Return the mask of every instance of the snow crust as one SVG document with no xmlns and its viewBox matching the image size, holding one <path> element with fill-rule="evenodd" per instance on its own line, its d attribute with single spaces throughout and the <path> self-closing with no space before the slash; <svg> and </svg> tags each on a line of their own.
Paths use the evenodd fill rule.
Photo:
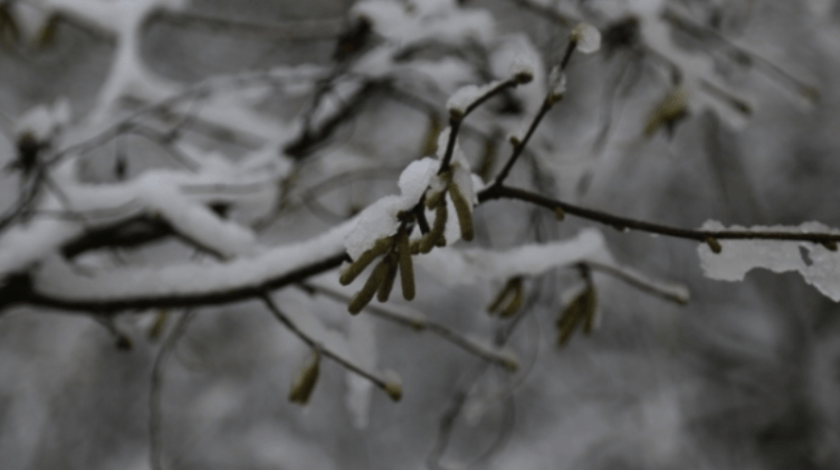
<svg viewBox="0 0 840 470">
<path fill-rule="evenodd" d="M 587 23 L 580 23 L 574 27 L 571 33 L 571 37 L 576 43 L 576 49 L 585 54 L 590 54 L 599 50 L 601 43 L 601 35 L 597 28 Z"/>
<path fill-rule="evenodd" d="M 447 108 L 451 111 L 456 110 L 462 113 L 474 102 L 481 97 L 500 84 L 503 80 L 496 80 L 483 85 L 468 85 L 460 88 L 447 100 Z"/>
<path fill-rule="evenodd" d="M 442 248 L 434 250 L 429 254 L 415 258 L 417 264 L 430 273 L 444 285 L 470 285 L 486 281 L 503 280 L 516 276 L 531 276 L 541 274 L 551 269 L 590 260 L 613 265 L 612 257 L 606 247 L 604 238 L 601 232 L 595 229 L 584 229 L 573 239 L 542 244 L 530 244 L 504 251 L 497 251 L 477 248 L 467 249 Z"/>
<path fill-rule="evenodd" d="M 825 295 L 835 301 L 840 301 L 840 253 L 830 251 L 821 245 L 807 242 L 779 241 L 771 240 L 719 240 L 723 251 L 716 255 L 705 243 L 698 246 L 698 254 L 705 275 L 712 279 L 728 281 L 741 281 L 749 270 L 760 268 L 778 273 L 795 271 L 800 273 L 807 283 L 812 285 Z M 725 227 L 717 221 L 707 221 L 701 228 L 705 230 L 761 231 L 770 232 L 827 233 L 840 234 L 840 229 L 832 228 L 818 222 L 809 222 L 796 226 L 761 226 L 745 227 L 737 226 Z"/>
<path fill-rule="evenodd" d="M 352 229 L 347 234 L 344 245 L 349 256 L 354 259 L 372 247 L 377 240 L 395 234 L 399 226 L 398 212 L 410 210 L 416 205 L 425 191 L 439 166 L 439 162 L 434 159 L 428 157 L 411 163 L 402 173 L 399 180 L 400 195 L 387 196 L 370 205 L 354 219 Z"/>
</svg>

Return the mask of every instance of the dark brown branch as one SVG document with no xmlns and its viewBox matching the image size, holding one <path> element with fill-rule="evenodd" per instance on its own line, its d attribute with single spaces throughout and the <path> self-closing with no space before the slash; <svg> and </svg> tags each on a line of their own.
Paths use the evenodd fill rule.
<svg viewBox="0 0 840 470">
<path fill-rule="evenodd" d="M 22 274 L 7 277 L 0 289 L 0 311 L 13 306 L 25 304 L 74 312 L 111 314 L 127 311 L 141 311 L 152 308 L 186 308 L 219 305 L 260 298 L 268 291 L 275 290 L 337 268 L 345 259 L 344 252 L 331 255 L 326 255 L 321 259 L 274 278 L 267 279 L 258 284 L 238 286 L 226 291 L 188 294 L 172 294 L 157 296 L 149 296 L 111 300 L 85 299 L 74 300 L 56 297 L 35 291 L 30 275 Z"/>
<path fill-rule="evenodd" d="M 505 186 L 492 186 L 478 193 L 478 198 L 480 203 L 495 199 L 513 199 L 525 201 L 552 210 L 562 208 L 565 213 L 611 226 L 619 230 L 634 230 L 703 242 L 709 239 L 726 240 L 760 240 L 803 241 L 821 244 L 835 242 L 840 242 L 840 234 L 761 231 L 731 231 L 693 230 L 652 223 L 635 219 L 617 216 L 609 213 L 585 208 L 550 198 L 521 189 Z"/>
</svg>

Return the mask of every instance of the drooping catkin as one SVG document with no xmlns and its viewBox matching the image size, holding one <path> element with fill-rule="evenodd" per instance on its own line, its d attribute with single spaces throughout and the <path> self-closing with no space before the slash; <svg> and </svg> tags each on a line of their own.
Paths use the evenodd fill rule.
<svg viewBox="0 0 840 470">
<path fill-rule="evenodd" d="M 431 193 L 425 200 L 425 204 L 428 209 L 435 209 L 441 204 L 444 199 L 445 191 L 441 190 L 436 192 Z"/>
<path fill-rule="evenodd" d="M 319 374 L 320 353 L 314 349 L 312 353 L 306 361 L 292 384 L 288 398 L 292 402 L 303 405 L 307 404 L 317 382 Z"/>
<path fill-rule="evenodd" d="M 444 237 L 445 228 L 448 216 L 447 204 L 444 202 L 437 206 L 435 218 L 432 228 L 429 233 L 423 236 L 420 241 L 420 252 L 425 254 L 430 252 L 434 246 L 438 243 L 438 240 Z"/>
<path fill-rule="evenodd" d="M 837 242 L 832 240 L 828 240 L 821 243 L 821 245 L 825 248 L 830 251 L 835 252 L 838 250 L 838 246 Z"/>
<path fill-rule="evenodd" d="M 448 190 L 457 214 L 462 239 L 466 241 L 471 241 L 474 237 L 474 227 L 470 205 L 464 196 L 457 184 L 450 182 Z"/>
<path fill-rule="evenodd" d="M 388 269 L 384 279 L 377 292 L 377 300 L 384 303 L 388 300 L 394 284 L 398 267 L 398 261 L 396 253 L 393 251 L 387 255 L 383 262 L 388 265 Z"/>
<path fill-rule="evenodd" d="M 596 291 L 591 284 L 584 293 L 585 297 L 584 323 L 583 328 L 584 334 L 589 335 L 593 329 L 597 304 L 597 300 Z"/>
<path fill-rule="evenodd" d="M 497 312 L 501 306 L 503 302 L 507 299 L 512 292 L 514 288 L 515 283 L 515 279 L 511 279 L 507 281 L 507 282 L 494 298 L 492 302 L 488 305 L 487 309 L 488 313 L 492 314 Z"/>
<path fill-rule="evenodd" d="M 397 247 L 397 254 L 399 258 L 399 264 L 402 292 L 405 300 L 412 300 L 415 296 L 415 285 L 412 256 L 407 232 L 403 230 L 398 234 Z"/>
<path fill-rule="evenodd" d="M 355 294 L 348 305 L 348 311 L 354 315 L 360 312 L 372 299 L 374 295 L 385 280 L 389 267 L 387 262 L 383 260 L 375 267 L 370 276 L 360 291 Z"/>
<path fill-rule="evenodd" d="M 554 211 L 557 221 L 563 221 L 565 217 L 565 212 L 562 207 L 558 205 L 559 206 L 555 206 Z"/>
<path fill-rule="evenodd" d="M 523 285 L 521 278 L 515 278 L 513 283 L 512 292 L 513 294 L 511 300 L 500 313 L 500 317 L 505 318 L 512 316 L 519 311 L 523 303 L 524 298 Z"/>
<path fill-rule="evenodd" d="M 683 118 L 688 114 L 688 106 L 689 98 L 688 93 L 684 87 L 676 87 L 667 94 L 656 106 L 651 112 L 648 118 L 644 131 L 645 137 L 652 137 L 659 128 L 664 125 L 671 125 Z"/>
<path fill-rule="evenodd" d="M 154 321 L 148 331 L 148 338 L 153 341 L 159 339 L 164 331 L 169 319 L 169 314 L 167 309 L 159 309 L 156 315 Z"/>
<path fill-rule="evenodd" d="M 597 298 L 595 290 L 593 286 L 589 285 L 572 300 L 561 312 L 556 323 L 558 334 L 557 346 L 564 346 L 568 341 L 580 323 L 583 322 L 583 332 L 588 335 L 593 330 L 597 302 Z"/>
<path fill-rule="evenodd" d="M 364 252 L 341 273 L 339 280 L 342 285 L 347 285 L 353 282 L 358 275 L 373 261 L 379 256 L 388 252 L 393 245 L 393 237 L 389 236 L 381 238 L 374 243 L 373 247 Z"/>
</svg>

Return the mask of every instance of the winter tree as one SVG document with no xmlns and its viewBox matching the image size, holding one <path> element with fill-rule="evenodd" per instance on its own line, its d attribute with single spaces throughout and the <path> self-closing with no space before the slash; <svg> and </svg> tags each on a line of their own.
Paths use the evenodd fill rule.
<svg viewBox="0 0 840 470">
<path fill-rule="evenodd" d="M 840 330 L 835 301 L 840 301 L 840 220 L 832 203 L 840 174 L 836 79 L 840 71 L 840 5 L 832 0 L 787 1 L 607 0 L 369 0 L 329 2 L 157 0 L 7 0 L 0 2 L 0 109 L 2 113 L 0 219 L 0 461 L 3 469 L 358 468 L 836 468 L 840 463 Z"/>
</svg>

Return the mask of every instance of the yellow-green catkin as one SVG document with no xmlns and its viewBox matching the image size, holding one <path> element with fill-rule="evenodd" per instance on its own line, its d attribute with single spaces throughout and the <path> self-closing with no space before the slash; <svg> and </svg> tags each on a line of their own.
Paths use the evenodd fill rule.
<svg viewBox="0 0 840 470">
<path fill-rule="evenodd" d="M 387 262 L 383 260 L 375 267 L 370 276 L 360 291 L 355 294 L 348 306 L 348 311 L 354 315 L 360 312 L 372 299 L 385 279 L 387 275 L 389 267 Z"/>
<path fill-rule="evenodd" d="M 496 313 L 499 309 L 504 301 L 509 295 L 512 291 L 514 285 L 513 282 L 513 278 L 507 282 L 490 303 L 487 308 L 487 312 L 491 314 Z"/>
<path fill-rule="evenodd" d="M 415 281 L 414 277 L 412 255 L 407 232 L 403 230 L 399 233 L 398 238 L 397 254 L 399 258 L 399 264 L 402 292 L 405 300 L 413 300 L 415 296 Z"/>
<path fill-rule="evenodd" d="M 565 212 L 562 207 L 558 205 L 559 206 L 555 206 L 554 210 L 555 216 L 558 221 L 563 221 L 565 217 Z"/>
<path fill-rule="evenodd" d="M 389 299 L 396 277 L 398 266 L 398 261 L 396 253 L 392 251 L 385 259 L 383 262 L 387 264 L 388 269 L 384 279 L 377 292 L 377 300 L 384 303 Z"/>
<path fill-rule="evenodd" d="M 393 245 L 393 238 L 389 236 L 381 238 L 375 242 L 374 246 L 363 253 L 341 273 L 339 280 L 342 285 L 347 285 L 353 282 L 366 267 L 379 256 L 388 252 Z"/>
<path fill-rule="evenodd" d="M 35 48 L 42 49 L 55 45 L 58 28 L 60 21 L 60 16 L 53 14 L 49 16 L 49 17 L 38 33 L 34 41 Z"/>
<path fill-rule="evenodd" d="M 597 299 L 595 291 L 592 286 L 588 286 L 579 294 L 562 310 L 556 324 L 558 332 L 558 346 L 564 346 L 571 337 L 578 325 L 583 321 L 583 330 L 586 335 L 590 334 L 594 325 L 594 319 L 597 303 Z"/>
<path fill-rule="evenodd" d="M 828 250 L 834 252 L 838 250 L 838 246 L 837 242 L 832 240 L 828 240 L 821 243 L 822 246 Z"/>
<path fill-rule="evenodd" d="M 288 398 L 291 402 L 298 403 L 302 405 L 306 405 L 316 385 L 319 375 L 320 354 L 317 350 L 313 350 L 313 352 L 305 363 L 292 384 Z"/>
<path fill-rule="evenodd" d="M 420 155 L 425 156 L 430 155 L 434 155 L 437 149 L 437 143 L 438 137 L 442 129 L 441 119 L 434 113 L 429 113 L 429 122 L 427 130 L 422 143 Z"/>
<path fill-rule="evenodd" d="M 597 304 L 597 298 L 595 289 L 590 285 L 584 293 L 584 316 L 583 333 L 589 336 L 593 330 Z"/>
<path fill-rule="evenodd" d="M 462 239 L 466 241 L 471 241 L 474 237 L 474 228 L 470 204 L 466 199 L 456 184 L 453 182 L 448 185 L 449 193 L 453 203 L 458 219 Z"/>
<path fill-rule="evenodd" d="M 435 218 L 431 230 L 420 239 L 420 252 L 425 254 L 430 252 L 433 247 L 437 245 L 440 239 L 444 239 L 445 243 L 444 233 L 448 216 L 447 204 L 444 202 L 437 206 Z"/>
<path fill-rule="evenodd" d="M 505 318 L 510 317 L 517 313 L 523 304 L 524 296 L 524 292 L 522 280 L 518 278 L 515 278 L 513 284 L 512 291 L 513 295 L 510 301 L 500 313 L 500 317 Z"/>
<path fill-rule="evenodd" d="M 645 137 L 651 137 L 663 125 L 671 124 L 686 116 L 688 109 L 688 94 L 685 88 L 681 87 L 676 87 L 667 94 L 657 105 L 652 111 L 648 118 L 644 131 Z"/>
<path fill-rule="evenodd" d="M 151 340 L 155 340 L 159 339 L 163 332 L 167 323 L 169 315 L 168 310 L 164 309 L 159 309 L 155 317 L 154 321 L 149 329 L 148 334 L 148 338 Z"/>
<path fill-rule="evenodd" d="M 445 191 L 439 191 L 430 194 L 425 200 L 425 204 L 428 209 L 435 209 L 444 201 Z"/>
</svg>

